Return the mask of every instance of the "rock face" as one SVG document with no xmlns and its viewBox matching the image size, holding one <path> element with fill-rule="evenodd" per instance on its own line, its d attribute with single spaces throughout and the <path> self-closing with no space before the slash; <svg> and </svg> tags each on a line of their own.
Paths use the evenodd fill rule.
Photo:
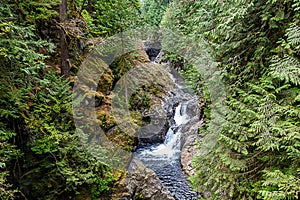
<svg viewBox="0 0 300 200">
<path fill-rule="evenodd" d="M 192 176 L 195 175 L 195 170 L 192 166 L 192 158 L 199 153 L 199 151 L 196 147 L 197 141 L 201 140 L 198 134 L 198 128 L 202 126 L 204 122 L 200 121 L 199 121 L 198 117 L 193 117 L 182 129 L 182 141 L 181 160 L 182 169 L 188 176 Z"/>
<path fill-rule="evenodd" d="M 172 95 L 164 94 L 164 97 L 159 99 L 158 100 L 156 104 L 150 108 L 149 112 L 145 113 L 143 117 L 145 118 L 148 117 L 152 121 L 147 125 L 143 127 L 142 127 L 138 135 L 139 137 L 139 147 L 147 146 L 150 145 L 154 144 L 163 143 L 165 139 L 166 134 L 170 126 L 171 125 L 170 120 L 174 114 L 174 108 L 173 104 L 174 104 L 173 100 Z"/>
<path fill-rule="evenodd" d="M 138 137 L 139 143 L 138 141 L 139 147 L 140 147 L 158 143 L 162 143 L 164 142 L 166 133 L 169 127 L 169 122 L 163 119 L 158 119 L 157 122 L 157 124 L 152 124 L 145 127 L 142 127 L 139 133 Z M 156 134 L 153 134 L 154 133 Z"/>
<path fill-rule="evenodd" d="M 151 61 L 154 61 L 157 56 L 160 52 L 161 48 L 161 44 L 157 42 L 156 43 L 146 42 L 144 43 L 145 49 L 145 50 Z"/>
<path fill-rule="evenodd" d="M 141 199 L 146 200 L 175 200 L 174 196 L 169 192 L 157 177 L 155 173 L 150 169 L 146 168 L 138 159 L 134 158 L 131 163 L 124 179 L 120 180 L 116 189 L 119 193 L 113 194 L 112 200 L 120 199 L 125 200 L 137 200 Z"/>
<path fill-rule="evenodd" d="M 200 116 L 198 105 L 198 101 L 189 102 L 189 103 L 187 107 L 187 112 L 189 116 L 195 116 L 190 119 L 188 123 L 184 125 L 181 129 L 182 134 L 181 137 L 181 161 L 182 169 L 188 176 L 192 176 L 195 175 L 195 170 L 192 166 L 192 158 L 199 153 L 197 148 L 196 147 L 197 141 L 201 140 L 200 139 L 198 132 L 199 127 L 203 126 L 203 121 L 199 119 L 199 114 Z"/>
</svg>

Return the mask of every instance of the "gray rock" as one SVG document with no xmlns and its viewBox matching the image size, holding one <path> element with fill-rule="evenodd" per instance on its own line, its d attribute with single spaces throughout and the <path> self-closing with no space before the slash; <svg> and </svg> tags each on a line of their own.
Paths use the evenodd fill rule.
<svg viewBox="0 0 300 200">
<path fill-rule="evenodd" d="M 160 43 L 158 42 L 144 42 L 144 48 L 151 61 L 154 61 L 157 56 L 160 52 L 161 48 L 162 48 Z"/>
<path fill-rule="evenodd" d="M 142 127 L 140 131 L 138 133 L 138 143 L 139 147 L 147 146 L 150 145 L 154 144 L 163 143 L 165 139 L 166 134 L 170 126 L 176 122 L 171 121 L 172 117 L 174 114 L 176 105 L 178 105 L 178 99 L 175 98 L 174 94 L 168 93 L 170 94 L 165 94 L 162 99 L 157 100 L 156 104 L 150 108 L 151 109 L 146 112 L 142 114 L 144 118 L 148 117 L 152 121 L 147 125 Z"/>
<path fill-rule="evenodd" d="M 136 200 L 140 199 L 153 200 L 175 200 L 174 196 L 169 192 L 157 177 L 153 170 L 146 168 L 141 161 L 136 158 L 134 158 L 131 163 L 128 169 L 125 180 L 120 181 L 116 191 L 120 192 L 114 194 L 112 199 L 125 199 Z"/>
<path fill-rule="evenodd" d="M 181 161 L 182 169 L 188 176 L 192 176 L 195 175 L 195 170 L 192 165 L 192 161 L 193 157 L 199 153 L 199 151 L 196 147 L 197 141 L 201 140 L 200 139 L 200 135 L 199 137 L 198 132 L 199 127 L 203 126 L 203 122 L 204 121 L 200 120 L 198 116 L 193 117 L 188 123 L 183 126 L 181 130 L 182 134 L 181 137 Z"/>
<path fill-rule="evenodd" d="M 166 115 L 159 115 L 159 114 L 156 116 L 152 116 L 151 119 L 151 123 L 146 126 L 143 126 L 137 135 L 138 135 L 139 146 L 143 146 L 151 144 L 162 143 L 164 142 L 166 133 L 169 127 L 169 124 L 167 118 L 166 120 Z"/>
</svg>

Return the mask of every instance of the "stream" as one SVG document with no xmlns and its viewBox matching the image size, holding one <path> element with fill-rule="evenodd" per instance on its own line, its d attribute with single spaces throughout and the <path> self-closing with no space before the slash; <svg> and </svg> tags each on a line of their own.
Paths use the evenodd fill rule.
<svg viewBox="0 0 300 200">
<path fill-rule="evenodd" d="M 194 100 L 195 96 L 196 95 L 192 95 L 186 91 L 186 88 L 178 82 L 174 75 L 170 73 L 170 78 L 174 81 L 176 89 L 175 97 L 177 100 L 177 106 L 174 105 L 172 118 L 169 121 L 170 127 L 167 131 L 165 139 L 163 143 L 159 144 L 153 144 L 149 146 L 140 147 L 134 154 L 143 162 L 145 166 L 151 169 L 155 172 L 157 176 L 171 193 L 179 200 L 189 200 L 198 199 L 199 197 L 198 193 L 193 192 L 186 175 L 184 174 L 182 170 L 180 161 L 181 157 L 181 130 L 182 126 L 186 124 L 193 116 L 189 116 L 187 109 L 188 103 Z"/>
</svg>

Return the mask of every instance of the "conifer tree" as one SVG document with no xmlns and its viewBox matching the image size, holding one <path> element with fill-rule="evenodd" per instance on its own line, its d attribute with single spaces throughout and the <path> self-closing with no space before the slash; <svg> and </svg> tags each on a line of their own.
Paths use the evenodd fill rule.
<svg viewBox="0 0 300 200">
<path fill-rule="evenodd" d="M 180 30 L 185 34 L 193 37 L 204 38 L 214 50 L 210 55 L 212 60 L 219 62 L 219 69 L 224 72 L 223 80 L 228 88 L 226 107 L 228 112 L 223 114 L 225 121 L 221 124 L 216 143 L 207 154 L 203 153 L 195 157 L 194 164 L 197 170 L 197 174 L 192 180 L 194 187 L 209 199 L 299 199 L 299 137 L 300 133 L 299 114 L 299 56 L 298 52 L 299 42 L 299 13 L 299 2 L 277 0 L 273 1 L 201 1 L 197 2 L 185 1 L 173 1 L 164 16 L 163 23 L 166 27 Z M 204 141 L 200 145 L 200 151 L 206 144 L 205 135 L 213 134 L 204 128 L 200 131 Z M 199 72 L 189 70 L 187 76 L 196 78 Z M 210 114 L 206 113 L 207 128 L 210 124 Z M 192 78 L 197 84 L 206 81 Z M 200 43 L 204 40 L 194 40 Z"/>
</svg>

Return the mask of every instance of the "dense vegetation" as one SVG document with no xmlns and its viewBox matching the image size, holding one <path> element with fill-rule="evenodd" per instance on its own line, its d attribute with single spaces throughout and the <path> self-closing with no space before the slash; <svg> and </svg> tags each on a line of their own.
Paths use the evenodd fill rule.
<svg viewBox="0 0 300 200">
<path fill-rule="evenodd" d="M 75 133 L 75 129 L 72 118 L 71 104 L 72 80 L 86 54 L 101 38 L 112 35 L 133 24 L 138 20 L 137 15 L 140 9 L 138 2 L 134 1 L 63 1 L 19 1 L 3 0 L 0 9 L 0 63 L 1 69 L 0 116 L 1 120 L 0 137 L 1 154 L 0 163 L 0 199 L 68 199 L 76 196 L 80 198 L 79 193 L 83 194 L 81 199 L 86 199 L 88 195 L 95 199 L 99 197 L 112 186 L 113 179 L 111 169 L 90 155 L 80 144 L 78 137 Z M 67 62 L 69 72 L 64 73 L 60 68 L 64 62 Z M 66 13 L 61 13 L 60 6 L 67 2 L 68 9 Z M 63 35 L 67 46 L 63 45 L 59 39 Z M 70 75 L 72 79 L 66 79 L 60 75 Z M 67 19 L 61 21 L 60 16 L 65 14 Z M 63 52 L 67 52 L 67 57 L 63 57 Z"/>
<path fill-rule="evenodd" d="M 191 178 L 195 190 L 200 191 L 206 199 L 300 199 L 300 67 L 299 54 L 300 44 L 300 2 L 296 0 L 244 0 L 234 1 L 204 0 L 196 1 L 184 0 L 162 1 L 148 0 L 116 0 L 110 1 L 86 0 L 47 0 L 23 1 L 3 0 L 0 9 L 0 173 L 0 199 L 88 199 L 98 199 L 110 192 L 119 176 L 109 166 L 93 157 L 82 146 L 76 133 L 72 115 L 71 95 L 74 78 L 83 60 L 92 49 L 105 38 L 128 29 L 147 24 L 179 32 L 191 38 L 193 42 L 209 49 L 204 59 L 216 64 L 226 89 L 227 95 L 224 104 L 223 120 L 216 132 L 209 128 L 214 121 L 213 104 L 205 79 L 198 69 L 206 67 L 207 61 L 195 66 L 187 65 L 184 60 L 171 54 L 167 55 L 171 61 L 182 62 L 181 69 L 196 91 L 202 94 L 201 98 L 206 126 L 198 130 L 204 141 L 198 146 L 202 151 L 207 144 L 205 138 L 212 135 L 216 136 L 216 144 L 209 146 L 209 151 L 196 156 L 193 162 L 198 174 Z M 124 69 L 125 63 L 133 63 L 131 55 L 125 55 L 111 65 L 100 85 L 96 98 L 98 102 L 97 116 L 102 129 L 107 130 L 115 124 L 108 112 L 111 100 L 107 92 L 112 89 L 113 85 L 128 69 Z M 132 110 L 140 110 L 139 105 L 149 107 L 149 95 L 140 90 L 132 98 Z M 126 150 L 133 150 L 134 138 L 129 138 L 119 131 L 115 142 L 120 143 Z M 143 102 L 137 101 L 139 93 L 145 98 Z"/>
<path fill-rule="evenodd" d="M 299 40 L 299 13 L 300 5 L 298 1 L 277 0 L 247 1 L 173 1 L 165 15 L 163 25 L 195 38 L 196 41 L 208 44 L 213 50 L 209 55 L 209 59 L 217 63 L 227 90 L 226 106 L 228 110 L 223 113 L 224 122 L 220 125 L 220 131 L 209 133 L 209 128 L 212 116 L 206 114 L 206 127 L 199 131 L 204 137 L 204 141 L 200 146 L 200 151 L 206 144 L 205 135 L 217 134 L 217 142 L 207 154 L 201 154 L 194 159 L 194 165 L 197 170 L 197 175 L 193 179 L 193 185 L 209 199 L 298 199 L 300 195 L 300 167 L 300 154 L 299 147 L 300 143 L 299 104 L 300 85 Z M 197 71 L 185 73 L 189 78 L 195 81 L 198 74 Z M 205 85 L 205 80 L 198 79 L 199 85 Z M 208 101 L 210 96 L 206 93 L 205 97 Z M 208 111 L 210 104 L 206 104 Z"/>
</svg>

